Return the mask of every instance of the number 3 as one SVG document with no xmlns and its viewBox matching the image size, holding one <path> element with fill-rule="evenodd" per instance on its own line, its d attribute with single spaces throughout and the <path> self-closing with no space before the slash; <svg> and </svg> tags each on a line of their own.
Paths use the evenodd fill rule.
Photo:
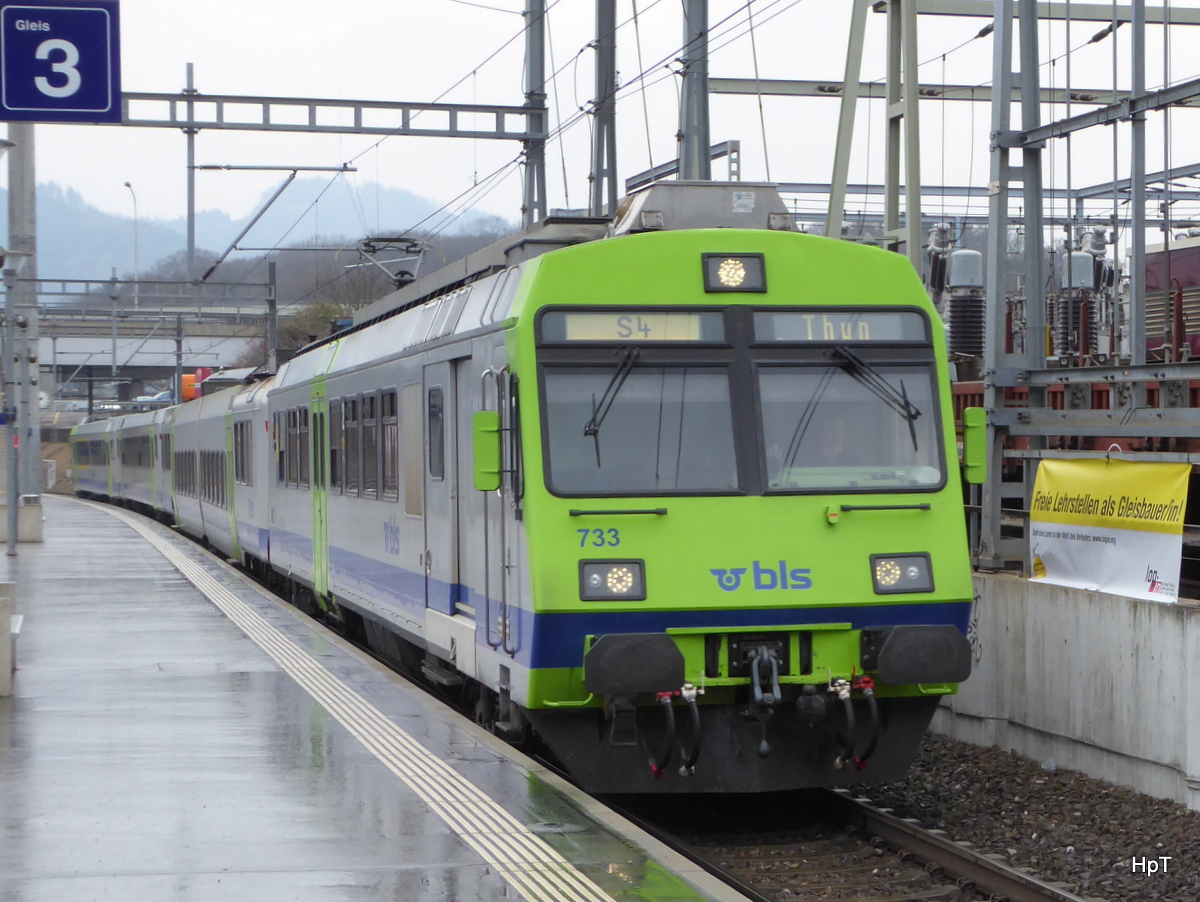
<svg viewBox="0 0 1200 902">
<path fill-rule="evenodd" d="M 52 85 L 47 78 L 40 76 L 34 79 L 37 89 L 47 96 L 55 98 L 63 98 L 71 96 L 79 90 L 82 80 L 79 71 L 75 68 L 79 61 L 79 52 L 75 45 L 63 39 L 51 39 L 39 44 L 34 56 L 40 60 L 47 60 L 54 50 L 62 51 L 65 55 L 64 59 L 51 65 L 52 71 L 57 74 L 64 74 L 67 80 L 65 85 L 59 86 Z"/>
</svg>

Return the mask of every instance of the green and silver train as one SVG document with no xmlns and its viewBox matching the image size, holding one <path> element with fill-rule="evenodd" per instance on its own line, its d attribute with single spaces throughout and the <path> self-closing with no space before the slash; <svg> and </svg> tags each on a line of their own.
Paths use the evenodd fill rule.
<svg viewBox="0 0 1200 902">
<path fill-rule="evenodd" d="M 883 250 L 796 233 L 776 191 L 766 184 L 660 183 L 628 198 L 613 221 L 552 219 L 372 305 L 355 326 L 307 348 L 272 377 L 140 419 L 79 427 L 78 490 L 107 497 L 157 497 L 147 505 L 283 586 L 297 603 L 338 623 L 401 666 L 471 703 L 478 720 L 512 740 L 535 737 L 584 788 L 599 793 L 757 792 L 894 779 L 904 774 L 940 699 L 970 674 L 972 652 L 966 636 L 973 594 L 943 325 L 907 259 Z M 118 444 L 125 434 L 150 437 L 143 470 L 122 465 Z M 970 482 L 981 476 L 979 429 L 973 418 L 964 436 Z"/>
</svg>

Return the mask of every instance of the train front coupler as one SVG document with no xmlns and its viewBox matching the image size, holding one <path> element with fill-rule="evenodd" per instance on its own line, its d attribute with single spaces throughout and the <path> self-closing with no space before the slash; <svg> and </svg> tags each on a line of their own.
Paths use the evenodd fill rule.
<svg viewBox="0 0 1200 902">
<path fill-rule="evenodd" d="M 765 758 L 769 756 L 771 751 L 767 736 L 767 723 L 772 717 L 781 699 L 779 680 L 779 663 L 775 649 L 761 646 L 753 652 L 748 661 L 753 695 L 752 701 L 744 713 L 745 718 L 756 720 L 761 724 L 762 736 L 758 749 L 759 756 Z"/>
</svg>

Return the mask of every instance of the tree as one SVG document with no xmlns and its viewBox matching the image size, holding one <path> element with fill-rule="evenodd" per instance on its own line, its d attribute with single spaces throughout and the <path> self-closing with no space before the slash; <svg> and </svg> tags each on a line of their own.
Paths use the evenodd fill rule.
<svg viewBox="0 0 1200 902">
<path fill-rule="evenodd" d="M 188 278 L 187 267 L 187 250 L 181 250 L 160 259 L 139 274 L 139 279 L 143 281 L 171 281 L 186 282 Z M 197 279 L 218 259 L 215 252 L 198 248 L 195 252 Z"/>
</svg>

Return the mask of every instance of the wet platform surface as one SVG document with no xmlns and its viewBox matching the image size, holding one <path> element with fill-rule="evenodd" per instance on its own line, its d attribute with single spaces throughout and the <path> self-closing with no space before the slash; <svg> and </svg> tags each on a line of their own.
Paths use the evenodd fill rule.
<svg viewBox="0 0 1200 902">
<path fill-rule="evenodd" d="M 344 644 L 164 527 L 122 511 L 46 496 L 45 545 L 20 545 L 17 558 L 0 557 L 0 579 L 17 581 L 17 610 L 25 615 L 12 698 L 0 699 L 0 900 L 300 900 L 492 900 L 733 900 L 741 897 L 555 777 L 530 766 L 490 736 Z"/>
</svg>

